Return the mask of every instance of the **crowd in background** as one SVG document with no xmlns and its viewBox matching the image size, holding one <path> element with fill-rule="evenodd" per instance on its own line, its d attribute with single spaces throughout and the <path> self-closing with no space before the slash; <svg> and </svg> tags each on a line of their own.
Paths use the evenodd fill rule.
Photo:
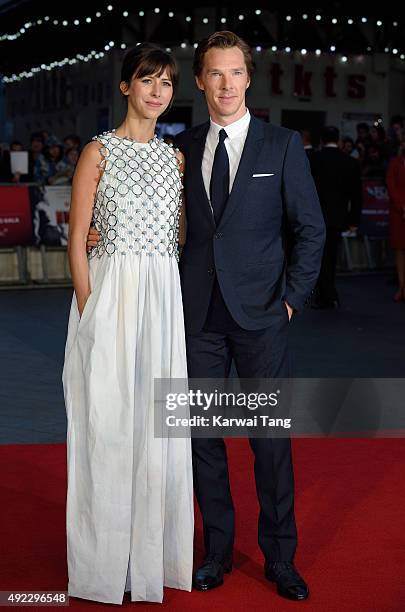
<svg viewBox="0 0 405 612">
<path fill-rule="evenodd" d="M 13 141 L 7 150 L 0 151 L 0 182 L 14 183 L 29 182 L 34 182 L 44 185 L 62 185 L 71 184 L 73 173 L 79 157 L 81 145 L 81 139 L 76 135 L 68 135 L 62 141 L 46 131 L 39 131 L 32 134 L 28 150 L 20 141 Z M 12 171 L 10 152 L 14 151 L 28 151 L 28 171 L 25 175 Z"/>
<path fill-rule="evenodd" d="M 360 222 L 362 207 L 362 185 L 364 180 L 376 180 L 386 184 L 390 200 L 390 244 L 396 255 L 396 262 L 399 284 L 399 289 L 395 296 L 396 301 L 405 301 L 405 140 L 404 117 L 393 116 L 387 132 L 380 121 L 371 126 L 366 123 L 358 123 L 356 139 L 340 135 L 338 128 L 331 126 L 323 127 L 319 146 L 314 146 L 310 130 L 301 130 L 304 147 L 308 157 L 320 200 L 327 230 L 327 237 L 320 276 L 317 287 L 315 305 L 319 307 L 335 307 L 340 304 L 335 285 L 335 276 L 339 243 L 342 235 L 355 235 Z M 81 139 L 76 135 L 68 135 L 61 141 L 52 134 L 44 130 L 32 134 L 28 150 L 17 140 L 0 152 L 0 183 L 23 183 L 32 182 L 42 185 L 70 185 L 81 150 Z M 12 170 L 12 151 L 28 151 L 27 173 L 22 174 Z M 169 143 L 173 140 L 171 136 L 163 135 L 164 140 Z"/>
<path fill-rule="evenodd" d="M 364 122 L 358 123 L 356 127 L 357 135 L 355 139 L 349 136 L 344 136 L 339 141 L 339 146 L 343 152 L 358 161 L 361 175 L 364 178 L 385 178 L 389 162 L 392 158 L 398 155 L 399 149 L 404 140 L 405 134 L 404 117 L 397 115 L 392 117 L 389 128 L 387 132 L 380 121 L 371 126 Z M 307 151 L 312 149 L 316 150 L 312 141 L 312 136 L 309 130 L 302 130 L 302 136 L 305 148 Z"/>
<path fill-rule="evenodd" d="M 395 254 L 398 282 L 398 290 L 394 296 L 395 301 L 400 302 L 405 301 L 405 135 L 403 117 L 396 116 L 392 119 L 388 135 L 379 121 L 371 127 L 365 123 L 358 123 L 357 128 L 357 139 L 345 138 L 341 139 L 338 128 L 334 126 L 327 126 L 322 129 L 320 146 L 316 150 L 313 146 L 310 133 L 307 129 L 301 132 L 304 145 L 318 193 L 326 227 L 326 242 L 313 306 L 320 308 L 334 308 L 339 306 L 339 297 L 336 290 L 335 278 L 339 245 L 342 235 L 355 235 L 360 223 L 363 200 L 363 181 L 377 180 L 382 186 L 386 185 L 389 197 L 389 229 L 390 245 Z"/>
<path fill-rule="evenodd" d="M 70 184 L 77 161 L 80 153 L 81 143 L 80 137 L 76 135 L 68 135 L 62 140 L 46 131 L 42 130 L 32 134 L 28 149 L 19 141 L 11 142 L 8 149 L 0 150 L 0 182 L 18 183 L 23 182 L 35 182 L 46 185 Z M 390 159 L 397 156 L 400 145 L 404 137 L 404 118 L 400 116 L 393 116 L 387 132 L 380 121 L 371 126 L 366 123 L 358 123 L 357 128 L 357 137 L 344 136 L 339 142 L 339 146 L 344 153 L 358 161 L 362 178 L 385 178 Z M 10 155 L 11 151 L 28 151 L 29 157 L 28 173 L 23 175 L 11 172 Z M 316 150 L 309 130 L 302 130 L 302 135 L 306 151 Z"/>
</svg>

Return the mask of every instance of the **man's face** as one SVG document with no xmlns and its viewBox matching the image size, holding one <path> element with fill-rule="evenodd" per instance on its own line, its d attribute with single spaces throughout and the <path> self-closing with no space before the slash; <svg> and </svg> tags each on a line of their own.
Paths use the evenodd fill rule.
<svg viewBox="0 0 405 612">
<path fill-rule="evenodd" d="M 204 91 L 209 111 L 213 120 L 222 124 L 230 123 L 239 119 L 245 114 L 245 94 L 250 82 L 243 53 L 238 47 L 226 48 L 228 49 L 212 48 L 205 53 L 202 73 L 196 80 L 199 89 Z"/>
</svg>

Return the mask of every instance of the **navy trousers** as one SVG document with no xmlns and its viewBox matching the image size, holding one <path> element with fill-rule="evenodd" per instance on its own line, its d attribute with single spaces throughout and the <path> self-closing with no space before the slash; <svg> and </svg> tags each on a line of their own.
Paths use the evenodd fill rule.
<svg viewBox="0 0 405 612">
<path fill-rule="evenodd" d="M 239 378 L 281 378 L 290 376 L 288 348 L 288 338 L 289 324 L 287 311 L 284 304 L 270 326 L 265 329 L 252 331 L 243 329 L 233 320 L 217 287 L 214 291 L 206 323 L 200 334 L 186 335 L 189 378 L 227 378 L 229 374 L 233 359 Z M 267 561 L 292 561 L 296 550 L 297 536 L 294 512 L 294 481 L 290 438 L 250 438 L 249 442 L 255 456 L 254 469 L 256 488 L 260 509 L 258 529 L 259 545 Z M 231 554 L 234 542 L 235 522 L 235 512 L 230 490 L 226 449 L 224 440 L 219 438 L 211 439 L 192 438 L 194 487 L 203 520 L 205 548 L 207 552 L 219 553 L 225 558 Z"/>
</svg>

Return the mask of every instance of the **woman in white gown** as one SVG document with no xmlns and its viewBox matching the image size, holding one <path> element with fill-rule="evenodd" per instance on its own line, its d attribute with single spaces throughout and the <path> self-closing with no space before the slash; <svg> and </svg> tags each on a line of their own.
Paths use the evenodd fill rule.
<svg viewBox="0 0 405 612">
<path fill-rule="evenodd" d="M 182 225 L 182 171 L 184 162 L 181 153 L 154 136 L 157 118 L 170 106 L 177 81 L 177 69 L 172 56 L 154 45 L 142 44 L 127 53 L 123 63 L 120 88 L 128 103 L 127 116 L 119 128 L 96 137 L 83 150 L 73 180 L 68 247 L 74 291 L 70 314 L 63 377 L 68 426 L 67 444 L 68 464 L 67 523 L 68 595 L 109 603 L 122 604 L 125 589 L 131 591 L 131 601 L 162 602 L 164 586 L 191 591 L 192 580 L 193 510 L 191 447 L 189 438 L 158 438 L 154 436 L 154 378 L 187 378 L 187 372 L 182 304 L 177 260 L 178 238 Z M 86 238 L 91 222 L 102 237 L 88 258 L 86 254 Z"/>
</svg>

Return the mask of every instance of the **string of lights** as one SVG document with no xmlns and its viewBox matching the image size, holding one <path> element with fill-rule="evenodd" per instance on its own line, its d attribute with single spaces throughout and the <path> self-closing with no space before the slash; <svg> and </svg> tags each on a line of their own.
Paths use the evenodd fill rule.
<svg viewBox="0 0 405 612">
<path fill-rule="evenodd" d="M 62 60 L 56 61 L 31 68 L 20 73 L 2 77 L 2 81 L 6 84 L 10 84 L 34 77 L 39 73 L 45 71 L 51 71 L 58 68 L 62 68 L 67 65 L 71 66 L 83 62 L 87 62 L 101 59 L 116 46 L 114 41 L 107 42 L 102 51 L 93 50 L 86 55 L 78 54 L 71 58 L 66 57 Z M 313 52 L 303 49 L 293 49 L 289 46 L 283 47 L 274 46 L 267 49 L 260 46 L 253 47 L 255 52 L 260 53 L 266 51 L 272 53 L 290 55 L 298 54 L 302 56 L 309 56 L 313 55 L 317 57 L 324 55 L 336 54 L 336 48 L 332 45 L 329 53 L 325 53 L 318 49 Z M 197 43 L 189 44 L 184 41 L 177 49 L 197 48 Z M 350 56 L 343 54 L 339 54 L 338 59 L 343 63 L 348 63 Z M 123 51 L 127 48 L 127 43 L 121 43 L 118 47 Z M 405 62 L 405 54 L 401 53 L 398 57 Z M 168 52 L 174 51 L 172 47 L 165 47 Z M 391 50 L 393 55 L 397 55 L 397 49 Z M 390 50 L 387 49 L 384 51 L 389 54 Z"/>
<path fill-rule="evenodd" d="M 17 32 L 10 34 L 4 34 L 0 35 L 0 42 L 16 40 L 25 34 L 30 30 L 41 26 L 52 26 L 64 28 L 68 26 L 79 26 L 85 24 L 91 24 L 94 19 L 100 19 L 103 15 L 102 11 L 98 11 L 92 16 L 88 16 L 76 18 L 70 20 L 66 19 L 54 19 L 47 15 L 40 18 L 34 21 L 24 23 Z M 106 6 L 105 12 L 108 13 L 114 10 L 114 6 L 110 4 Z M 123 16 L 128 16 L 128 12 L 124 11 Z"/>
<path fill-rule="evenodd" d="M 107 53 L 113 49 L 115 45 L 114 41 L 111 41 L 104 46 L 104 50 L 98 51 L 93 50 L 86 55 L 78 54 L 74 57 L 70 58 L 65 57 L 63 60 L 58 61 L 54 61 L 48 64 L 41 64 L 40 66 L 32 67 L 29 69 L 18 74 L 13 74 L 10 76 L 3 76 L 3 82 L 7 84 L 12 83 L 31 78 L 44 71 L 49 71 L 69 65 L 71 66 L 82 62 L 86 63 L 92 60 L 101 60 Z M 120 48 L 125 49 L 126 47 L 125 43 L 122 43 Z"/>
<path fill-rule="evenodd" d="M 28 33 L 33 28 L 37 28 L 43 26 L 48 26 L 60 28 L 65 28 L 69 26 L 79 27 L 79 26 L 92 24 L 96 20 L 109 15 L 112 11 L 119 12 L 124 19 L 130 17 L 130 13 L 127 9 L 122 11 L 111 4 L 107 4 L 102 11 L 98 10 L 95 14 L 86 16 L 79 16 L 75 18 L 65 19 L 61 19 L 52 18 L 48 15 L 38 18 L 37 20 L 26 22 L 14 33 L 7 33 L 0 35 L 0 42 L 13 41 Z M 312 15 L 304 13 L 300 16 L 285 15 L 284 19 L 288 22 L 297 21 L 310 21 L 321 22 L 326 24 L 330 23 L 334 25 L 340 24 L 355 25 L 372 24 L 379 28 L 386 26 L 399 27 L 398 19 L 393 21 L 367 17 L 366 16 L 355 18 L 348 17 L 324 16 L 319 13 Z M 131 11 L 131 16 L 136 15 L 142 18 L 146 14 L 145 10 Z M 242 22 L 250 13 L 242 13 L 238 14 L 237 19 Z M 208 24 L 210 20 L 208 17 L 204 16 L 200 18 L 202 24 Z M 157 7 L 152 10 L 156 14 L 163 13 L 163 9 Z M 260 9 L 254 9 L 254 15 L 259 16 L 264 12 Z M 189 23 L 194 19 L 189 15 L 185 15 L 184 20 Z M 170 11 L 166 14 L 172 19 L 176 16 L 174 11 Z M 226 17 L 220 17 L 221 24 L 225 25 L 228 21 Z"/>
</svg>

